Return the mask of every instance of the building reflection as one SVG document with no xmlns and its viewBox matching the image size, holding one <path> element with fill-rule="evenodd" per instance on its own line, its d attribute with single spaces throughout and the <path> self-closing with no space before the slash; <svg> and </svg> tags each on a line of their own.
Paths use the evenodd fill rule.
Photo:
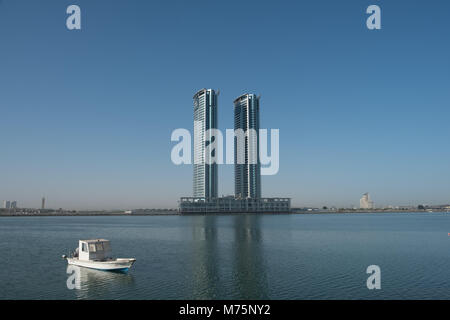
<svg viewBox="0 0 450 320">
<path fill-rule="evenodd" d="M 192 293 L 194 299 L 217 299 L 220 291 L 219 262 L 218 233 L 215 216 L 193 216 L 193 254 L 193 276 Z"/>
<path fill-rule="evenodd" d="M 192 216 L 193 226 L 193 255 L 192 259 L 193 285 L 192 299 L 223 299 L 227 298 L 244 299 L 260 299 L 267 298 L 267 282 L 265 270 L 265 261 L 263 251 L 263 237 L 260 226 L 261 216 L 253 215 L 219 216 L 207 215 L 205 216 Z"/>
<path fill-rule="evenodd" d="M 240 216 L 233 216 L 235 237 L 233 252 L 234 256 L 233 263 L 234 268 L 233 275 L 234 287 L 237 295 L 236 299 L 264 299 L 268 297 L 268 289 L 266 275 L 266 266 L 263 248 L 263 235 L 260 226 L 262 215 L 244 215 Z"/>
<path fill-rule="evenodd" d="M 110 297 L 115 297 L 120 296 L 121 291 L 123 293 L 127 292 L 134 287 L 134 279 L 131 274 L 102 271 L 79 267 L 77 266 L 70 265 L 67 267 L 68 279 L 70 275 L 75 273 L 79 275 L 79 287 L 73 290 L 77 299 L 83 300 L 88 299 L 104 299 Z"/>
</svg>

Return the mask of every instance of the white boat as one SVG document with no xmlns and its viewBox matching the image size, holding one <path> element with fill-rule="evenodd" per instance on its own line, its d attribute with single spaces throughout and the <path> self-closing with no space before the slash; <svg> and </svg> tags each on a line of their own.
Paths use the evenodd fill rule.
<svg viewBox="0 0 450 320">
<path fill-rule="evenodd" d="M 79 240 L 79 246 L 70 257 L 63 255 L 63 259 L 66 259 L 69 265 L 73 265 L 93 269 L 108 271 L 118 271 L 125 272 L 129 270 L 136 260 L 133 258 L 112 258 L 110 241 L 103 239 L 97 239 L 93 240 Z"/>
</svg>

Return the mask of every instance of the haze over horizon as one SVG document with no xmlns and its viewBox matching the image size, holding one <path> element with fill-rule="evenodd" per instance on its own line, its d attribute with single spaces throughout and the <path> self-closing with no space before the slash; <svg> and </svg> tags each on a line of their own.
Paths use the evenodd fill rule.
<svg viewBox="0 0 450 320">
<path fill-rule="evenodd" d="M 47 208 L 89 209 L 176 208 L 179 197 L 192 195 L 192 166 L 175 166 L 170 160 L 172 130 L 179 128 L 193 129 L 192 96 L 201 88 L 220 89 L 219 108 L 219 129 L 233 129 L 233 100 L 243 93 L 261 94 L 261 128 L 280 129 L 280 170 L 277 176 L 262 176 L 263 197 L 292 197 L 292 206 L 357 206 L 363 193 L 369 192 L 376 206 L 450 203 L 449 139 L 450 99 L 450 25 L 448 21 L 449 1 L 437 1 L 430 7 L 423 1 L 277 1 L 188 1 L 176 0 L 143 2 L 138 0 L 124 1 L 50 0 L 45 2 L 2 0 L 0 4 L 0 117 L 1 121 L 0 200 L 17 200 L 19 207 L 39 207 L 42 195 L 47 197 Z M 233 166 L 219 166 L 219 195 L 234 194 Z M 66 9 L 71 4 L 80 5 L 82 12 L 82 31 L 70 31 L 65 27 Z M 382 8 L 382 30 L 367 30 L 365 9 L 373 3 Z"/>
</svg>

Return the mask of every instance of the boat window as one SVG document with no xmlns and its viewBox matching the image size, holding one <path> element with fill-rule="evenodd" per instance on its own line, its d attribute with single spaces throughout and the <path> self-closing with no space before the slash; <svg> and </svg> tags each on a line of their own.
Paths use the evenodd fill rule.
<svg viewBox="0 0 450 320">
<path fill-rule="evenodd" d="M 82 252 L 87 252 L 88 250 L 87 251 L 87 247 L 86 243 L 82 243 Z"/>
<path fill-rule="evenodd" d="M 96 248 L 95 244 L 89 244 L 89 252 L 96 252 Z"/>
<path fill-rule="evenodd" d="M 96 250 L 99 251 L 103 251 L 103 244 L 101 243 L 97 243 L 96 246 Z"/>
</svg>

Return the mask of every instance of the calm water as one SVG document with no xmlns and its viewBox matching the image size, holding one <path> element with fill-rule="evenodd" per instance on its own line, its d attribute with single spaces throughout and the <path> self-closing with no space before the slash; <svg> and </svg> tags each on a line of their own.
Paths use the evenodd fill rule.
<svg viewBox="0 0 450 320">
<path fill-rule="evenodd" d="M 0 218 L 0 299 L 374 299 L 450 299 L 450 214 L 440 213 L 402 214 L 291 215 L 243 216 L 81 217 Z M 77 247 L 77 240 L 86 238 L 110 238 L 115 256 L 138 258 L 136 264 L 127 275 L 81 269 L 81 290 L 67 290 L 67 265 L 60 257 Z M 366 267 L 374 264 L 381 266 L 382 291 L 369 291 L 366 286 Z"/>
</svg>

